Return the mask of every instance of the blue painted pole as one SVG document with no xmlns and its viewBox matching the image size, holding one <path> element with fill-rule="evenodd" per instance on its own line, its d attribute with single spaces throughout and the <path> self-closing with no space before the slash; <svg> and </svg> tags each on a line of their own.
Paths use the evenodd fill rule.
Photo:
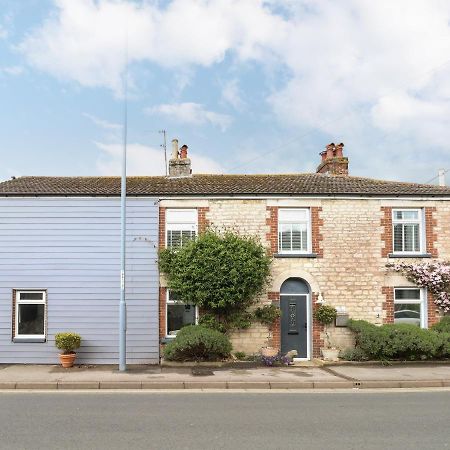
<svg viewBox="0 0 450 450">
<path fill-rule="evenodd" d="M 126 341 L 127 315 L 125 293 L 126 265 L 126 166 L 127 144 L 127 66 L 128 62 L 127 47 L 126 49 L 126 58 L 124 76 L 124 113 L 123 136 L 122 172 L 121 177 L 121 262 L 120 285 L 120 302 L 119 349 L 119 371 L 126 371 Z"/>
</svg>

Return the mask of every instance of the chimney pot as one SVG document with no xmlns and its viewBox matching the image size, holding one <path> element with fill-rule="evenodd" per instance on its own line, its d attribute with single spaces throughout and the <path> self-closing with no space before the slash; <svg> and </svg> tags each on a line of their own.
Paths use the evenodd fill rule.
<svg viewBox="0 0 450 450">
<path fill-rule="evenodd" d="M 331 143 L 326 146 L 326 159 L 333 158 L 334 155 L 335 145 L 334 143 Z"/>
<path fill-rule="evenodd" d="M 336 157 L 343 157 L 343 149 L 344 145 L 345 144 L 341 143 L 337 145 L 336 144 L 335 150 L 336 148 Z"/>
<path fill-rule="evenodd" d="M 325 161 L 327 156 L 327 151 L 322 151 L 320 154 L 320 155 L 322 159 L 320 160 Z"/>
<path fill-rule="evenodd" d="M 173 139 L 172 142 L 172 158 L 170 158 L 174 160 L 178 159 L 178 139 Z"/>
<path fill-rule="evenodd" d="M 187 145 L 183 145 L 180 150 L 180 158 L 182 159 L 186 159 L 187 157 L 188 146 Z"/>
</svg>

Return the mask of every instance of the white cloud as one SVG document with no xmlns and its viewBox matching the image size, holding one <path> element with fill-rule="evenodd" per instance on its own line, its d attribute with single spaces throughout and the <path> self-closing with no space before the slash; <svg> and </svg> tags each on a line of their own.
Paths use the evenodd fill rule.
<svg viewBox="0 0 450 450">
<path fill-rule="evenodd" d="M 105 86 L 117 92 L 121 92 L 121 75 L 124 65 L 125 37 L 128 33 L 128 53 L 130 62 L 149 61 L 165 67 L 182 67 L 190 64 L 208 66 L 223 60 L 227 51 L 233 50 L 244 59 L 259 56 L 264 45 L 274 40 L 281 32 L 283 21 L 269 12 L 262 0 L 219 0 L 211 1 L 189 0 L 174 0 L 165 8 L 159 8 L 157 3 L 138 3 L 121 0 L 55 0 L 57 9 L 41 26 L 29 33 L 19 46 L 30 64 L 62 79 L 75 81 L 88 87 Z M 275 37 L 271 32 L 277 25 L 279 30 Z"/>
<path fill-rule="evenodd" d="M 182 123 L 197 125 L 203 125 L 208 123 L 220 127 L 222 131 L 225 131 L 232 122 L 231 116 L 210 111 L 205 109 L 203 105 L 197 103 L 187 102 L 186 103 L 172 104 L 163 104 L 150 108 L 148 108 L 144 111 L 149 114 L 162 114 L 172 118 Z"/>
<path fill-rule="evenodd" d="M 83 116 L 89 119 L 96 125 L 101 128 L 108 130 L 115 130 L 117 131 L 122 130 L 122 125 L 115 123 L 109 122 L 103 119 L 101 119 L 95 116 L 88 113 L 83 113 Z"/>
<path fill-rule="evenodd" d="M 225 82 L 222 88 L 222 98 L 225 102 L 229 104 L 239 111 L 243 109 L 245 105 L 245 103 L 242 98 L 241 93 L 239 86 L 239 80 L 235 78 Z"/>
<path fill-rule="evenodd" d="M 0 67 L 0 73 L 1 73 L 12 76 L 16 76 L 20 75 L 24 72 L 24 68 L 22 66 L 14 65 L 12 66 L 10 66 Z"/>
<path fill-rule="evenodd" d="M 137 143 L 127 145 L 127 175 L 134 175 L 149 176 L 154 175 L 165 175 L 164 158 L 163 150 L 147 146 Z M 121 144 L 115 143 L 110 144 L 98 142 L 94 143 L 102 152 L 97 162 L 97 169 L 100 175 L 120 175 L 123 148 Z M 192 167 L 193 173 L 219 173 L 223 172 L 223 168 L 215 161 L 207 157 L 191 152 L 190 151 L 189 156 L 192 162 Z"/>
</svg>

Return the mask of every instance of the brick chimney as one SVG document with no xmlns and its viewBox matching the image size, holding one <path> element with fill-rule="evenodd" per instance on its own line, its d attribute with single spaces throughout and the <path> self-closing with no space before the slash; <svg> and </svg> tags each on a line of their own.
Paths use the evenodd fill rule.
<svg viewBox="0 0 450 450">
<path fill-rule="evenodd" d="M 334 143 L 330 143 L 330 144 L 326 146 L 326 150 L 320 153 L 322 159 L 316 171 L 318 173 L 333 175 L 348 176 L 348 158 L 343 156 L 343 150 L 344 144 L 342 143 L 335 145 Z"/>
<path fill-rule="evenodd" d="M 169 161 L 169 177 L 174 178 L 191 176 L 192 172 L 191 167 L 191 160 L 187 157 L 188 145 L 183 145 L 179 151 L 178 148 L 178 140 L 173 138 L 172 143 L 172 151 L 171 158 Z"/>
</svg>

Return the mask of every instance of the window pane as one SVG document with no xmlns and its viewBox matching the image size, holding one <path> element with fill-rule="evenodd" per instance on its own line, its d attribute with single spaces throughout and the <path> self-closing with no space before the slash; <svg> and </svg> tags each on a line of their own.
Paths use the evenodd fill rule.
<svg viewBox="0 0 450 450">
<path fill-rule="evenodd" d="M 403 251 L 403 225 L 397 223 L 394 227 L 394 251 Z"/>
<path fill-rule="evenodd" d="M 419 226 L 420 225 L 417 224 L 413 225 L 413 231 L 414 247 L 414 251 L 420 251 L 420 241 L 419 230 Z"/>
<path fill-rule="evenodd" d="M 418 211 L 405 210 L 407 211 L 402 211 L 402 215 L 404 220 L 418 220 Z"/>
<path fill-rule="evenodd" d="M 20 299 L 23 300 L 43 300 L 43 293 L 41 292 L 20 292 Z"/>
<path fill-rule="evenodd" d="M 418 289 L 395 289 L 395 300 L 419 300 L 420 302 L 420 290 Z"/>
<path fill-rule="evenodd" d="M 18 331 L 17 329 L 19 335 L 44 335 L 44 328 L 45 304 L 18 304 Z"/>
<path fill-rule="evenodd" d="M 403 323 L 416 325 L 420 327 L 421 323 L 421 311 L 420 313 L 421 308 L 419 303 L 404 303 L 398 304 L 397 302 L 394 306 L 394 323 L 399 324 Z"/>
<path fill-rule="evenodd" d="M 169 230 L 168 229 L 167 236 L 167 246 L 170 247 L 180 247 L 182 242 L 181 237 L 181 231 Z"/>
<path fill-rule="evenodd" d="M 282 230 L 279 234 L 279 246 L 280 250 L 282 250 L 286 251 L 291 250 L 291 234 L 290 227 L 284 226 L 282 226 Z"/>
<path fill-rule="evenodd" d="M 404 242 L 404 251 L 413 251 L 414 249 L 414 241 L 413 243 L 414 237 L 414 231 L 413 227 L 416 225 L 409 225 L 405 224 L 404 226 L 403 224 Z"/>
<path fill-rule="evenodd" d="M 175 304 L 167 304 L 167 335 L 176 335 L 177 333 L 183 326 L 195 324 L 195 305 Z"/>
<path fill-rule="evenodd" d="M 297 251 L 301 251 L 302 249 L 302 243 L 301 226 L 298 224 L 293 224 L 292 227 L 292 250 Z"/>
<path fill-rule="evenodd" d="M 307 221 L 308 219 L 308 210 L 302 209 L 303 210 L 295 209 L 280 209 L 278 213 L 278 218 L 279 222 L 300 222 Z"/>
</svg>

